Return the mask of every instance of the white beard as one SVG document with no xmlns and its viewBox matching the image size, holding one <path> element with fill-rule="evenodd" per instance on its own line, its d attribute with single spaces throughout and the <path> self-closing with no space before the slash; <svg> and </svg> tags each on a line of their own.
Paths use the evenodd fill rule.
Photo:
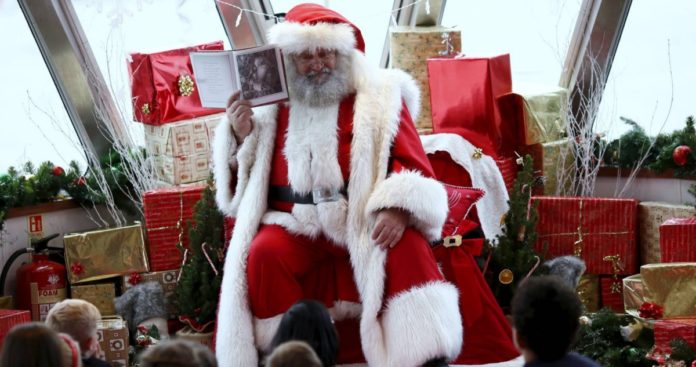
<svg viewBox="0 0 696 367">
<path fill-rule="evenodd" d="M 296 102 L 314 107 L 323 107 L 338 103 L 354 89 L 350 72 L 350 65 L 349 56 L 338 54 L 335 69 L 323 68 L 318 74 L 326 74 L 326 79 L 323 83 L 319 84 L 313 81 L 314 75 L 301 75 L 297 73 L 295 65 L 291 57 L 286 58 L 287 63 L 286 72 L 291 103 Z"/>
</svg>

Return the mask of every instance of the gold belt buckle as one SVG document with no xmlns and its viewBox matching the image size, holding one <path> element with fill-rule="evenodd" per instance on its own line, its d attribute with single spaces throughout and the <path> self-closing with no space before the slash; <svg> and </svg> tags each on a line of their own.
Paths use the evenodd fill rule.
<svg viewBox="0 0 696 367">
<path fill-rule="evenodd" d="M 456 247 L 461 246 L 462 242 L 462 236 L 460 235 L 455 235 L 453 236 L 448 236 L 443 238 L 443 246 L 447 248 L 450 247 Z"/>
</svg>

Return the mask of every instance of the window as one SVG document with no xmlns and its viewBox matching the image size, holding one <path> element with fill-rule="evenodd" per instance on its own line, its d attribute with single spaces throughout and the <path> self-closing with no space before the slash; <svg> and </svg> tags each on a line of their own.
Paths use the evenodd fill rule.
<svg viewBox="0 0 696 367">
<path fill-rule="evenodd" d="M 453 27 L 462 31 L 462 52 L 467 55 L 476 56 L 490 56 L 510 52 L 513 83 L 558 85 L 565 57 L 582 0 L 547 0 L 527 1 L 493 0 L 482 1 L 476 0 L 457 0 L 447 2 L 442 22 L 442 26 Z"/>
<path fill-rule="evenodd" d="M 213 1 L 189 0 L 175 1 L 111 0 L 96 1 L 88 0 L 73 0 L 73 6 L 107 85 L 124 120 L 127 124 L 137 144 L 143 144 L 143 124 L 132 122 L 132 106 L 127 64 L 127 56 L 132 52 L 149 53 L 223 40 L 227 49 L 231 48 Z"/>
<path fill-rule="evenodd" d="M 0 172 L 6 172 L 10 165 L 18 167 L 31 160 L 36 166 L 41 162 L 49 160 L 58 165 L 66 166 L 72 160 L 76 160 L 82 168 L 86 168 L 86 160 L 75 131 L 37 45 L 17 1 L 2 1 L 0 5 L 0 32 L 3 36 L 3 55 L 0 59 L 0 70 L 3 70 L 3 86 L 0 90 L 0 100 L 2 100 L 2 136 L 0 140 L 2 151 L 0 155 Z"/>
<path fill-rule="evenodd" d="M 273 11 L 276 13 L 286 12 L 296 5 L 301 3 L 310 2 L 321 4 L 326 6 L 338 12 L 352 22 L 360 29 L 366 44 L 365 54 L 369 62 L 375 65 L 379 65 L 381 59 L 385 41 L 391 19 L 391 12 L 394 1 L 379 0 L 381 1 L 367 0 L 335 1 L 328 2 L 324 1 L 272 0 Z"/>
<path fill-rule="evenodd" d="M 601 118 L 596 123 L 596 131 L 605 132 L 608 139 L 616 139 L 630 127 L 622 123 L 618 117 L 625 117 L 636 121 L 651 135 L 657 135 L 663 125 L 662 132 L 667 133 L 683 128 L 687 116 L 696 114 L 696 69 L 692 63 L 696 53 L 693 46 L 696 39 L 696 29 L 690 24 L 696 15 L 696 3 L 688 0 L 665 2 L 643 0 L 645 1 L 633 1 L 627 19 L 610 73 L 600 111 Z M 668 115 L 671 103 L 671 111 Z"/>
</svg>

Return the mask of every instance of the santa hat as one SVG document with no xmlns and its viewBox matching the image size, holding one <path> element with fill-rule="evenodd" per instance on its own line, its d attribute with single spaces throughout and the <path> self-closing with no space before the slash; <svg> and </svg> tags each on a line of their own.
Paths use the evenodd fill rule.
<svg viewBox="0 0 696 367">
<path fill-rule="evenodd" d="M 317 4 L 301 4 L 294 7 L 286 14 L 284 22 L 275 25 L 269 30 L 268 37 L 269 43 L 278 45 L 286 54 L 299 53 L 308 50 L 312 50 L 320 48 L 337 50 L 340 54 L 350 54 L 356 49 L 364 53 L 365 49 L 365 44 L 360 31 L 357 27 L 337 12 Z"/>
</svg>

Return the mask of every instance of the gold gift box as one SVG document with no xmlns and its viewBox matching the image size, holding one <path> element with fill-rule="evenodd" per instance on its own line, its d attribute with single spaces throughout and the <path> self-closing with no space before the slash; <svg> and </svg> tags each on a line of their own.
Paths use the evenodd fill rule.
<svg viewBox="0 0 696 367">
<path fill-rule="evenodd" d="M 623 292 L 624 308 L 626 313 L 638 317 L 640 312 L 638 310 L 645 301 L 646 303 L 646 289 L 644 285 L 640 274 L 636 274 L 623 279 Z"/>
<path fill-rule="evenodd" d="M 582 276 L 578 284 L 576 292 L 587 312 L 597 312 L 600 307 L 600 300 L 599 279 L 598 275 L 591 275 L 587 274 Z"/>
<path fill-rule="evenodd" d="M 147 272 L 149 269 L 141 225 L 138 223 L 133 225 L 115 228 L 105 229 L 82 233 L 65 235 L 64 240 L 66 266 L 69 280 L 71 284 L 103 279 L 135 272 Z"/>
<path fill-rule="evenodd" d="M 102 315 L 115 315 L 116 312 L 113 300 L 116 297 L 115 284 L 111 283 L 103 283 L 105 284 L 75 285 L 71 286 L 71 298 L 78 299 L 82 299 L 91 303 L 97 307 Z"/>
<path fill-rule="evenodd" d="M 174 303 L 176 295 L 177 280 L 179 272 L 179 270 L 170 270 L 166 271 L 162 271 L 139 274 L 141 278 L 137 284 L 154 281 L 160 284 L 164 292 L 166 304 L 170 319 L 175 319 L 177 316 L 177 311 Z M 122 277 L 122 290 L 126 291 L 134 286 L 130 280 L 133 275 L 129 274 Z"/>
<path fill-rule="evenodd" d="M 521 97 L 524 108 L 525 128 L 525 145 L 529 145 L 556 141 L 562 138 L 566 131 L 566 112 L 568 97 L 568 93 L 567 89 L 555 86 L 544 86 L 524 85 L 522 86 L 515 86 L 513 93 Z"/>
<path fill-rule="evenodd" d="M 101 348 L 104 352 L 106 361 L 110 363 L 114 367 L 125 367 L 129 366 L 129 356 L 128 352 L 129 346 L 129 336 L 127 324 L 120 316 L 103 317 L 97 324 L 98 334 L 98 340 Z"/>
<path fill-rule="evenodd" d="M 645 289 L 645 301 L 656 303 L 664 308 L 664 318 L 687 316 L 696 316 L 696 263 L 665 263 L 663 264 L 649 264 L 641 266 L 640 273 Z"/>
<path fill-rule="evenodd" d="M 543 150 L 543 173 L 546 178 L 544 185 L 544 195 L 549 196 L 558 196 L 563 193 L 570 183 L 575 172 L 575 165 L 574 154 L 570 142 L 566 139 L 546 143 L 542 144 Z M 567 187 L 559 187 L 559 180 Z"/>
<path fill-rule="evenodd" d="M 391 67 L 401 69 L 410 74 L 415 80 L 421 92 L 421 98 L 420 102 L 421 108 L 420 116 L 414 121 L 419 132 L 424 133 L 432 132 L 432 119 L 427 67 L 427 58 L 440 57 L 447 54 L 447 46 L 443 41 L 443 34 L 448 32 L 453 54 L 458 54 L 461 49 L 461 31 L 443 27 L 420 27 L 398 26 L 390 28 L 390 55 Z"/>
<path fill-rule="evenodd" d="M 668 219 L 682 217 L 691 217 L 696 216 L 696 210 L 693 206 L 679 205 L 673 205 L 668 203 L 654 202 L 640 202 L 638 208 L 638 222 L 639 236 L 640 256 L 641 264 L 661 263 L 660 242 L 660 233 L 659 229 L 660 225 Z"/>
</svg>

